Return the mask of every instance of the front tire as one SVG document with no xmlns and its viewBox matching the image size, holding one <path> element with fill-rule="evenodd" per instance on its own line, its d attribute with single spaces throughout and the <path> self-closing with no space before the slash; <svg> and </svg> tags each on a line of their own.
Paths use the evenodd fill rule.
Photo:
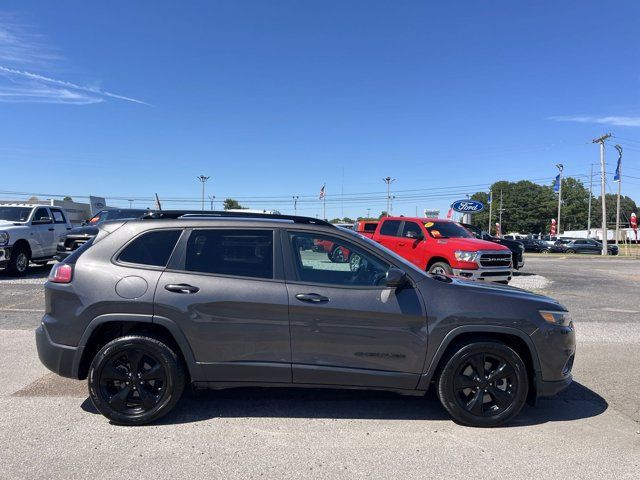
<svg viewBox="0 0 640 480">
<path fill-rule="evenodd" d="M 493 341 L 483 341 L 468 344 L 461 347 L 447 359 L 438 380 L 438 395 L 442 404 L 452 417 L 461 424 L 477 427 L 494 427 L 506 424 L 520 412 L 526 401 L 529 386 L 526 366 L 518 354 L 511 348 L 501 343 Z"/>
<path fill-rule="evenodd" d="M 576 252 L 576 250 L 572 249 L 567 249 L 565 252 L 565 253 L 570 254 L 575 254 Z"/>
<path fill-rule="evenodd" d="M 11 256 L 7 266 L 7 269 L 10 274 L 14 276 L 24 276 L 27 272 L 29 267 L 30 257 L 30 253 L 28 249 L 23 246 L 14 247 L 12 253 L 11 251 Z"/>
<path fill-rule="evenodd" d="M 449 276 L 453 274 L 453 270 L 449 264 L 444 262 L 435 262 L 429 269 L 429 274 L 440 275 L 445 275 Z"/>
<path fill-rule="evenodd" d="M 127 425 L 139 425 L 153 422 L 168 413 L 180 399 L 185 385 L 185 371 L 180 357 L 169 347 L 157 339 L 145 336 L 132 335 L 117 338 L 106 344 L 95 356 L 90 367 L 88 377 L 89 395 L 94 405 L 103 415 L 116 424 Z"/>
</svg>

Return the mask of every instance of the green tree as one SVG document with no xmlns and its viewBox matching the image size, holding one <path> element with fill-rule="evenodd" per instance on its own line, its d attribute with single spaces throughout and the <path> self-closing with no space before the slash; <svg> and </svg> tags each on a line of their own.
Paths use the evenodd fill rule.
<svg viewBox="0 0 640 480">
<path fill-rule="evenodd" d="M 230 198 L 228 198 L 224 200 L 223 205 L 224 210 L 238 209 L 242 209 L 246 208 L 241 205 L 237 200 Z"/>
<path fill-rule="evenodd" d="M 620 221 L 621 227 L 628 227 L 630 215 L 634 212 L 638 215 L 638 207 L 634 200 L 627 196 L 621 196 Z M 607 218 L 607 226 L 611 228 L 615 228 L 617 201 L 617 194 L 607 194 L 605 196 L 606 200 Z M 602 206 L 601 197 L 599 196 L 593 200 L 592 207 L 592 221 L 591 223 L 592 229 L 601 228 Z"/>
<path fill-rule="evenodd" d="M 379 216 L 378 219 L 382 219 L 382 218 L 387 216 L 387 211 L 382 211 Z"/>
<path fill-rule="evenodd" d="M 63 199 L 63 201 L 73 202 L 73 201 L 72 197 L 68 196 L 65 196 Z"/>
</svg>

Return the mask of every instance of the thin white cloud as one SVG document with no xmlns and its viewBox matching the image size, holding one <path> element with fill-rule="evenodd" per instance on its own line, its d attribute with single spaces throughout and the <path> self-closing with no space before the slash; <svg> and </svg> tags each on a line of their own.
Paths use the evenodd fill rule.
<svg viewBox="0 0 640 480">
<path fill-rule="evenodd" d="M 30 72 L 13 69 L 2 66 L 0 66 L 0 73 L 11 76 L 17 76 L 38 82 L 60 86 L 64 88 L 97 95 L 107 97 L 123 100 L 139 104 L 148 105 L 148 103 L 129 97 L 90 87 L 83 86 L 70 82 L 44 76 Z"/>
<path fill-rule="evenodd" d="M 572 116 L 554 116 L 548 118 L 551 120 L 561 122 L 590 123 L 617 126 L 636 127 L 640 127 L 640 116 L 601 116 L 576 115 Z"/>
<path fill-rule="evenodd" d="M 103 102 L 107 99 L 115 99 L 143 105 L 150 105 L 143 101 L 90 86 L 83 85 L 40 74 L 32 71 L 51 71 L 63 58 L 47 46 L 44 38 L 40 35 L 33 33 L 31 29 L 17 21 L 15 16 L 0 13 L 0 102 L 11 103 L 27 102 L 32 103 L 52 103 L 85 105 Z"/>
</svg>

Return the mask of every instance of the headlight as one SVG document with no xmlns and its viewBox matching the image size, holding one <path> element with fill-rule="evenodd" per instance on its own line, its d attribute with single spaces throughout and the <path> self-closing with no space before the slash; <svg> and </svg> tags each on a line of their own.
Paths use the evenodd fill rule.
<svg viewBox="0 0 640 480">
<path fill-rule="evenodd" d="M 467 262 L 475 262 L 478 255 L 478 252 L 472 251 L 455 251 L 455 257 L 458 261 Z"/>
<path fill-rule="evenodd" d="M 548 323 L 550 324 L 564 326 L 568 326 L 571 321 L 570 317 L 569 312 L 563 311 L 548 311 L 542 310 L 538 312 L 542 318 Z"/>
<path fill-rule="evenodd" d="M 9 242 L 10 237 L 8 232 L 0 231 L 0 245 L 7 245 Z"/>
</svg>

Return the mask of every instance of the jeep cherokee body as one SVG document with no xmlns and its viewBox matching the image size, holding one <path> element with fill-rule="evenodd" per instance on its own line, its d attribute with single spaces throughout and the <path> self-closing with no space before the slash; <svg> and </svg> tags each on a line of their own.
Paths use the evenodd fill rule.
<svg viewBox="0 0 640 480">
<path fill-rule="evenodd" d="M 507 422 L 520 411 L 526 399 L 553 394 L 570 384 L 575 344 L 574 330 L 565 308 L 552 299 L 514 288 L 428 275 L 388 249 L 357 234 L 308 217 L 262 216 L 220 213 L 219 217 L 182 216 L 165 211 L 154 218 L 102 224 L 98 235 L 54 268 L 45 287 L 46 312 L 35 335 L 40 359 L 49 369 L 65 377 L 88 378 L 90 397 L 100 411 L 118 424 L 148 423 L 165 414 L 179 399 L 186 377 L 197 387 L 221 388 L 253 385 L 383 389 L 411 395 L 422 395 L 435 382 L 443 405 L 457 420 L 470 425 L 491 426 Z M 357 262 L 332 263 L 323 252 L 313 251 L 314 240 L 330 241 L 349 250 Z"/>
</svg>

